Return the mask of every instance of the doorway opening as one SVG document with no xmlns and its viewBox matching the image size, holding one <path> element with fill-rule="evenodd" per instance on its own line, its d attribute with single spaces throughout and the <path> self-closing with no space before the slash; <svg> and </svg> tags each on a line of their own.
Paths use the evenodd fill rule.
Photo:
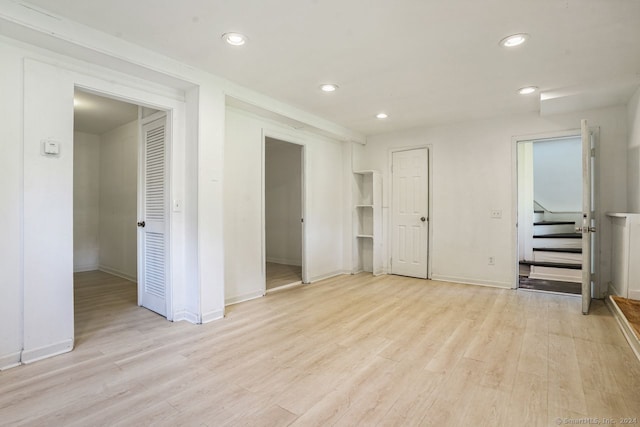
<svg viewBox="0 0 640 427">
<path fill-rule="evenodd" d="M 140 149 L 141 123 L 147 118 L 157 114 L 157 110 L 109 98 L 87 91 L 76 89 L 74 93 L 73 184 L 73 220 L 74 286 L 76 341 L 89 329 L 100 327 L 86 320 L 109 317 L 136 309 L 140 303 L 138 284 L 140 262 L 138 220 L 139 216 L 140 172 L 140 158 L 144 151 Z"/>
<path fill-rule="evenodd" d="M 582 223 L 583 189 L 582 140 L 580 134 L 553 138 L 518 141 L 517 145 L 518 203 L 518 288 L 578 295 L 582 293 L 582 233 L 576 230 Z"/>
<path fill-rule="evenodd" d="M 304 280 L 303 249 L 304 230 L 303 217 L 304 172 L 303 167 L 303 146 L 269 137 L 265 137 L 264 150 L 264 204 L 265 260 L 265 292 L 301 284 Z"/>
</svg>

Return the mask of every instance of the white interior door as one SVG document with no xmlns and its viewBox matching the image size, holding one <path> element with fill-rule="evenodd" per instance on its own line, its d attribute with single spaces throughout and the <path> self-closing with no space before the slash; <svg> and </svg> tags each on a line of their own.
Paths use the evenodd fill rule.
<svg viewBox="0 0 640 427">
<path fill-rule="evenodd" d="M 594 187 L 593 182 L 594 142 L 589 131 L 586 119 L 581 121 L 583 183 L 582 212 L 583 219 L 581 228 L 582 236 L 582 310 L 583 314 L 588 314 L 592 295 L 593 283 L 593 271 L 594 265 L 592 256 L 594 239 L 591 234 L 595 232 L 595 225 L 594 212 L 595 210 L 593 192 Z"/>
<path fill-rule="evenodd" d="M 427 278 L 428 238 L 428 148 L 418 149 L 392 153 L 392 248 L 391 273 L 395 274 L 420 278 Z"/>
<path fill-rule="evenodd" d="M 141 218 L 139 222 L 138 257 L 139 305 L 145 307 L 166 317 L 167 313 L 168 249 L 168 188 L 167 184 L 168 168 L 168 142 L 167 119 L 166 115 L 147 123 L 142 126 L 142 144 L 140 168 L 141 196 Z"/>
</svg>

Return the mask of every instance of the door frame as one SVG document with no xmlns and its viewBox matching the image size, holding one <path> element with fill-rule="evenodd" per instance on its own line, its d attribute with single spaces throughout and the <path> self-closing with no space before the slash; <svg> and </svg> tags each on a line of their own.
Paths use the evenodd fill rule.
<svg viewBox="0 0 640 427">
<path fill-rule="evenodd" d="M 306 180 L 307 163 L 306 142 L 302 139 L 298 137 L 278 130 L 263 128 L 261 140 L 261 232 L 261 261 L 262 289 L 263 295 L 266 295 L 266 209 L 266 138 L 276 139 L 280 141 L 296 145 L 301 147 L 301 214 L 302 218 L 301 225 L 301 242 L 302 284 L 306 284 L 310 283 L 308 278 L 307 241 L 307 223 L 306 219 L 307 207 L 307 178 Z"/>
<path fill-rule="evenodd" d="M 167 188 L 167 232 L 166 241 L 167 245 L 166 286 L 166 304 L 167 320 L 173 321 L 175 316 L 174 309 L 174 272 L 173 263 L 177 254 L 173 243 L 174 223 L 176 219 L 171 208 L 171 201 L 175 199 L 178 192 L 176 187 L 182 183 L 182 179 L 177 179 L 173 157 L 175 144 L 180 143 L 184 144 L 184 134 L 179 133 L 186 128 L 186 109 L 185 100 L 178 97 L 171 97 L 156 94 L 142 85 L 133 87 L 122 84 L 117 81 L 106 81 L 99 77 L 88 76 L 74 72 L 74 88 L 100 96 L 134 104 L 140 107 L 146 107 L 158 110 L 167 117 L 167 127 L 171 140 L 166 144 L 167 162 L 166 184 Z M 137 215 L 140 219 L 141 209 L 140 164 L 138 164 L 137 193 Z M 139 118 L 138 135 L 138 154 L 143 147 L 141 132 L 142 126 L 148 118 Z M 138 250 L 137 255 L 138 269 L 141 255 L 139 249 L 141 232 L 137 231 Z M 141 301 L 140 280 L 137 280 L 137 302 L 140 307 Z"/>
<path fill-rule="evenodd" d="M 87 63 L 64 57 L 32 54 L 23 55 L 23 126 L 24 152 L 22 164 L 25 181 L 46 177 L 49 181 L 40 185 L 21 203 L 22 223 L 22 282 L 23 294 L 22 345 L 21 362 L 26 363 L 73 350 L 75 336 L 74 326 L 73 229 L 73 96 L 76 88 L 140 105 L 172 112 L 173 129 L 172 142 L 177 161 L 172 170 L 169 185 L 169 195 L 187 197 L 193 205 L 179 218 L 172 216 L 171 221 L 176 237 L 172 242 L 170 263 L 173 268 L 169 296 L 183 293 L 192 274 L 183 267 L 183 252 L 195 246 L 194 239 L 180 232 L 187 228 L 184 216 L 192 217 L 197 208 L 197 199 L 191 199 L 197 190 L 187 185 L 193 180 L 185 165 L 194 161 L 191 153 L 197 145 L 197 96 L 198 86 L 184 81 L 181 86 L 175 78 L 175 85 L 156 83 L 98 65 L 89 67 Z M 37 154 L 38 145 L 42 137 L 57 138 L 63 149 L 59 162 L 45 161 L 53 167 L 42 169 L 42 159 Z M 172 306 L 168 318 L 200 322 L 200 312 L 177 312 Z M 49 204 L 47 215 L 59 222 L 55 227 L 46 228 L 41 225 L 41 205 Z M 47 240 L 47 245 L 39 246 L 33 234 L 45 230 L 42 238 Z M 54 109 L 45 121 L 40 117 L 44 108 Z M 33 224 L 40 224 L 27 235 L 26 230 Z M 44 191 L 48 186 L 56 186 L 56 191 Z M 47 103 L 41 102 L 44 96 L 50 97 Z M 51 299 L 49 305 L 41 303 Z"/>
<path fill-rule="evenodd" d="M 512 289 L 519 289 L 518 285 L 519 281 L 519 252 L 518 211 L 518 143 L 524 142 L 572 137 L 581 138 L 581 130 L 579 127 L 572 129 L 546 132 L 513 136 L 511 145 L 512 169 L 511 173 L 512 177 L 512 227 L 513 233 L 511 253 L 513 257 L 512 282 Z M 599 163 L 597 159 L 599 134 L 599 126 L 590 126 L 589 130 L 595 139 L 594 143 L 596 148 L 596 158 L 595 165 L 592 171 L 593 177 L 593 196 L 595 204 L 595 212 L 594 217 L 596 224 L 597 230 L 600 231 L 600 218 L 601 206 L 599 194 Z M 593 259 L 595 266 L 593 298 L 602 298 L 602 293 L 600 279 L 600 242 L 601 238 L 597 236 L 595 241 Z"/>
<path fill-rule="evenodd" d="M 393 238 L 392 234 L 393 190 L 393 174 L 392 169 L 394 153 L 422 149 L 427 149 L 427 155 L 428 196 L 427 200 L 428 206 L 427 253 L 427 272 L 426 276 L 429 281 L 432 277 L 432 267 L 433 233 L 433 144 L 422 144 L 414 146 L 405 146 L 389 148 L 387 153 L 388 158 L 387 173 L 389 185 L 388 197 L 386 199 L 383 191 L 382 209 L 383 223 L 386 228 L 383 232 L 383 236 L 384 246 L 387 252 L 384 258 L 386 260 L 385 273 L 391 274 L 391 268 L 392 246 Z"/>
</svg>

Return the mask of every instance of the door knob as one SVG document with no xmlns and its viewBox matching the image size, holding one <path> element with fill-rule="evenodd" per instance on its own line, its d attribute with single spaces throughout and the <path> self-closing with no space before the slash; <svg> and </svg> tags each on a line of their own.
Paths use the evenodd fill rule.
<svg viewBox="0 0 640 427">
<path fill-rule="evenodd" d="M 138 227 L 142 227 L 144 228 L 146 224 L 145 221 L 139 221 L 138 223 L 137 221 L 137 225 Z"/>
<path fill-rule="evenodd" d="M 419 219 L 423 222 L 427 221 L 426 220 L 426 219 L 424 216 Z"/>
</svg>

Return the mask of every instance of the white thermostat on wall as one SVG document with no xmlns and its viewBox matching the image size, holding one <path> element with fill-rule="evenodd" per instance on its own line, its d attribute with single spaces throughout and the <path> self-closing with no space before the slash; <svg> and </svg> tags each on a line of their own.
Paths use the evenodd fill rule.
<svg viewBox="0 0 640 427">
<path fill-rule="evenodd" d="M 49 139 L 45 139 L 47 140 L 42 140 L 42 154 L 46 156 L 59 156 L 60 154 L 60 142 Z"/>
</svg>

